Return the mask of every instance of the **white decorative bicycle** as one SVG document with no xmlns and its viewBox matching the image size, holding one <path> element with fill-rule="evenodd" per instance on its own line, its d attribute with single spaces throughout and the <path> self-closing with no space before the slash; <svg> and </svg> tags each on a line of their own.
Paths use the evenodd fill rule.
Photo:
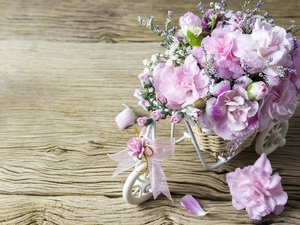
<svg viewBox="0 0 300 225">
<path fill-rule="evenodd" d="M 182 134 L 184 135 L 174 142 L 177 144 L 187 139 L 191 140 L 193 143 L 203 167 L 208 170 L 212 170 L 217 168 L 227 162 L 234 157 L 245 148 L 249 146 L 255 141 L 255 149 L 258 155 L 263 153 L 270 154 L 279 147 L 285 146 L 286 141 L 285 137 L 288 130 L 288 121 L 271 121 L 265 130 L 257 134 L 256 133 L 247 139 L 236 145 L 230 142 L 221 142 L 219 137 L 213 136 L 213 139 L 206 139 L 211 137 L 211 135 L 202 134 L 197 125 L 191 121 L 185 120 L 187 131 Z M 147 201 L 153 194 L 153 190 L 151 187 L 151 174 L 147 169 L 147 162 L 141 162 L 136 164 L 134 169 L 128 177 L 123 188 L 123 197 L 126 202 L 130 204 L 137 205 Z M 155 121 L 148 126 L 143 138 L 150 140 L 156 140 L 156 125 Z M 203 156 L 203 151 L 208 151 L 215 158 L 216 162 L 212 165 L 208 165 Z M 174 137 L 175 124 L 171 124 L 171 138 Z M 217 150 L 216 147 L 216 143 L 217 141 Z"/>
</svg>

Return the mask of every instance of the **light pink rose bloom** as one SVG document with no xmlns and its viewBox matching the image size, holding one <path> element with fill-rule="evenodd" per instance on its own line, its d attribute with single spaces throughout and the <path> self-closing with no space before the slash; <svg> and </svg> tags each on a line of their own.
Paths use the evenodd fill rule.
<svg viewBox="0 0 300 225">
<path fill-rule="evenodd" d="M 197 62 L 193 56 L 189 54 L 186 58 L 183 66 L 176 67 L 170 66 L 163 63 L 157 65 L 153 72 L 153 76 L 154 80 L 153 85 L 156 91 L 159 92 L 165 96 L 167 100 L 167 107 L 174 110 L 181 109 L 186 106 L 193 103 L 197 100 L 206 96 L 208 89 L 207 87 L 209 79 L 208 77 L 203 75 L 200 69 L 197 64 Z"/>
<path fill-rule="evenodd" d="M 267 75 L 268 83 L 272 86 L 276 86 L 279 82 L 279 77 L 276 70 L 275 66 L 284 66 L 286 67 L 291 66 L 292 62 L 289 54 L 293 49 L 293 40 L 290 34 L 286 33 L 285 29 L 277 26 L 273 27 L 272 25 L 268 24 L 263 24 L 259 19 L 254 23 L 254 28 L 251 34 L 238 34 L 236 40 L 236 48 L 233 49 L 233 54 L 241 59 L 240 63 L 241 63 L 246 70 L 251 73 L 255 73 L 263 71 Z M 266 67 L 267 63 L 268 65 L 269 58 L 273 58 L 269 65 L 272 67 Z"/>
<path fill-rule="evenodd" d="M 197 35 L 198 34 L 202 32 L 201 23 L 201 19 L 196 15 L 191 12 L 186 12 L 184 15 L 179 18 L 179 24 L 182 32 L 186 37 L 188 30 Z"/>
<path fill-rule="evenodd" d="M 259 117 L 259 130 L 262 131 L 266 129 L 270 120 L 271 119 L 275 119 L 281 121 L 288 120 L 294 113 L 297 107 L 296 96 L 297 91 L 293 83 L 286 77 L 282 79 L 278 86 L 273 87 L 269 92 L 269 94 L 264 98 L 260 104 Z"/>
<path fill-rule="evenodd" d="M 143 127 L 141 126 L 145 126 L 149 124 L 149 118 L 147 117 L 139 117 L 137 120 L 137 124 L 138 122 L 139 126 Z"/>
<path fill-rule="evenodd" d="M 121 130 L 123 130 L 127 127 L 134 124 L 135 118 L 133 110 L 127 107 L 115 117 L 115 120 L 118 126 Z"/>
<path fill-rule="evenodd" d="M 250 101 L 247 95 L 246 90 L 238 86 L 232 90 L 226 91 L 224 92 L 216 98 L 214 97 L 210 98 L 207 102 L 206 109 L 207 118 L 209 122 L 212 126 L 214 133 L 226 140 L 231 140 L 242 139 L 246 136 L 251 134 L 253 130 L 257 128 L 258 124 L 258 120 L 257 115 L 259 105 L 257 101 Z"/>
<path fill-rule="evenodd" d="M 167 103 L 167 100 L 165 96 L 161 93 L 157 93 L 156 96 L 156 100 L 161 103 Z"/>
<path fill-rule="evenodd" d="M 253 166 L 248 166 L 242 169 L 238 168 L 233 172 L 228 173 L 226 176 L 226 180 L 230 189 L 230 192 L 232 196 L 232 203 L 234 207 L 238 210 L 246 209 L 250 218 L 254 220 L 261 220 L 265 216 L 271 213 L 273 213 L 277 215 L 281 214 L 283 210 L 288 198 L 287 193 L 283 189 L 281 183 L 281 177 L 277 173 L 272 176 L 272 168 L 270 162 L 267 158 L 266 154 L 264 152 Z"/>
<path fill-rule="evenodd" d="M 144 144 L 145 146 L 145 140 L 143 138 L 133 137 L 135 138 L 131 138 L 127 143 L 128 153 L 136 162 L 137 159 L 141 159 L 144 153 L 145 149 Z"/>
<path fill-rule="evenodd" d="M 136 89 L 134 95 L 134 97 L 138 98 L 140 101 L 139 100 L 138 105 L 142 107 L 147 111 L 149 111 L 148 108 L 152 106 L 151 105 L 148 100 L 147 100 L 143 98 L 142 97 L 142 91 L 140 89 Z"/>
<path fill-rule="evenodd" d="M 259 82 L 254 82 L 250 84 L 247 88 L 247 91 L 249 99 L 254 100 L 260 100 L 264 98 L 268 93 L 268 88 L 265 82 L 261 81 L 257 81 Z"/>
<path fill-rule="evenodd" d="M 183 119 L 182 115 L 181 115 L 177 113 L 175 113 L 175 114 L 171 116 L 170 121 L 170 123 L 178 123 L 182 121 Z"/>
<path fill-rule="evenodd" d="M 141 89 L 136 89 L 133 96 L 139 99 L 140 100 L 144 99 L 141 97 Z"/>
<path fill-rule="evenodd" d="M 234 55 L 232 51 L 235 47 L 236 43 L 236 36 L 239 31 L 232 31 L 221 28 L 217 28 L 212 32 L 211 36 L 208 36 L 203 39 L 202 44 L 207 53 L 208 60 L 214 54 L 215 63 L 219 73 L 219 77 L 227 79 L 232 78 L 236 79 L 240 77 L 244 72 L 240 64 L 240 59 Z M 199 58 L 199 53 L 197 53 L 197 58 Z M 196 51 L 200 51 L 197 48 Z M 199 64 L 200 62 L 204 60 L 200 60 Z"/>
<path fill-rule="evenodd" d="M 150 81 L 147 73 L 142 73 L 138 75 L 139 78 L 141 82 L 142 86 L 145 86 L 150 84 L 151 82 Z"/>
<path fill-rule="evenodd" d="M 154 120 L 158 120 L 162 119 L 166 117 L 166 115 L 162 113 L 162 110 L 158 110 L 151 112 L 151 116 Z"/>
</svg>

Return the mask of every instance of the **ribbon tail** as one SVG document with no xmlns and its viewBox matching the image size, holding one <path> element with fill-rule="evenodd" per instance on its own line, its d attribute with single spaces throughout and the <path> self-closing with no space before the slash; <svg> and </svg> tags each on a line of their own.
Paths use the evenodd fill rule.
<svg viewBox="0 0 300 225">
<path fill-rule="evenodd" d="M 171 195 L 169 191 L 167 183 L 165 174 L 161 166 L 159 161 L 155 160 L 149 160 L 149 165 L 150 179 L 150 183 L 154 199 L 158 198 L 157 197 L 160 193 L 164 194 L 167 198 L 173 202 Z"/>
<path fill-rule="evenodd" d="M 113 177 L 117 176 L 118 174 L 124 171 L 129 169 L 135 165 L 136 163 L 133 159 L 128 153 L 128 149 L 126 149 L 124 150 L 119 152 L 115 154 L 107 154 L 109 158 L 118 163 L 118 165 L 114 172 L 112 176 Z"/>
</svg>

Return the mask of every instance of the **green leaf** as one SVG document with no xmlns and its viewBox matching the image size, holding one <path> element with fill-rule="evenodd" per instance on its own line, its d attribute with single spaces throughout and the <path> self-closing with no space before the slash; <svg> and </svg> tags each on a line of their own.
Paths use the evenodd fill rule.
<svg viewBox="0 0 300 225">
<path fill-rule="evenodd" d="M 214 27 L 216 24 L 216 19 L 214 16 L 211 21 L 211 33 L 213 31 Z"/>
<path fill-rule="evenodd" d="M 200 46 L 203 38 L 203 34 L 202 33 L 197 36 L 192 32 L 193 31 L 188 30 L 186 36 L 186 38 L 188 42 L 191 46 Z"/>
<path fill-rule="evenodd" d="M 141 96 L 143 99 L 147 99 L 148 95 L 148 92 L 142 91 L 141 94 Z"/>
</svg>

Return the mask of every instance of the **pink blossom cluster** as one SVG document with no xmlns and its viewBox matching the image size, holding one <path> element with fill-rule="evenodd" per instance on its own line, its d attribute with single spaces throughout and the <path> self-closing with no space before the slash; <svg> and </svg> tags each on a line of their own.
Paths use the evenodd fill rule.
<svg viewBox="0 0 300 225">
<path fill-rule="evenodd" d="M 241 140 L 256 131 L 263 131 L 267 126 L 270 120 L 287 120 L 294 114 L 296 107 L 296 96 L 300 89 L 300 44 L 290 31 L 269 22 L 265 16 L 258 15 L 260 4 L 253 10 L 243 14 L 225 9 L 224 3 L 216 3 L 213 8 L 206 11 L 201 7 L 202 17 L 189 12 L 180 17 L 179 22 L 180 29 L 176 32 L 172 29 L 168 34 L 153 28 L 155 32 L 166 39 L 164 45 L 167 49 L 166 53 L 160 54 L 146 65 L 145 71 L 138 76 L 145 90 L 137 89 L 135 95 L 139 100 L 139 105 L 151 112 L 150 118 L 154 120 L 164 119 L 170 116 L 170 123 L 178 123 L 186 117 L 194 117 L 205 132 L 217 135 L 226 140 Z M 205 106 L 199 107 L 195 103 L 199 100 L 204 100 Z M 144 119 L 140 125 L 145 125 L 148 120 Z"/>
<path fill-rule="evenodd" d="M 234 207 L 238 210 L 246 209 L 250 218 L 256 220 L 261 220 L 265 216 L 271 213 L 273 213 L 277 215 L 281 214 L 284 209 L 284 206 L 287 202 L 288 197 L 287 193 L 283 190 L 281 182 L 281 177 L 276 173 L 272 176 L 272 169 L 271 164 L 264 152 L 257 161 L 252 165 L 241 169 L 237 168 L 234 172 L 231 172 L 226 175 L 226 180 L 230 189 L 230 192 L 232 196 L 232 203 Z"/>
</svg>

